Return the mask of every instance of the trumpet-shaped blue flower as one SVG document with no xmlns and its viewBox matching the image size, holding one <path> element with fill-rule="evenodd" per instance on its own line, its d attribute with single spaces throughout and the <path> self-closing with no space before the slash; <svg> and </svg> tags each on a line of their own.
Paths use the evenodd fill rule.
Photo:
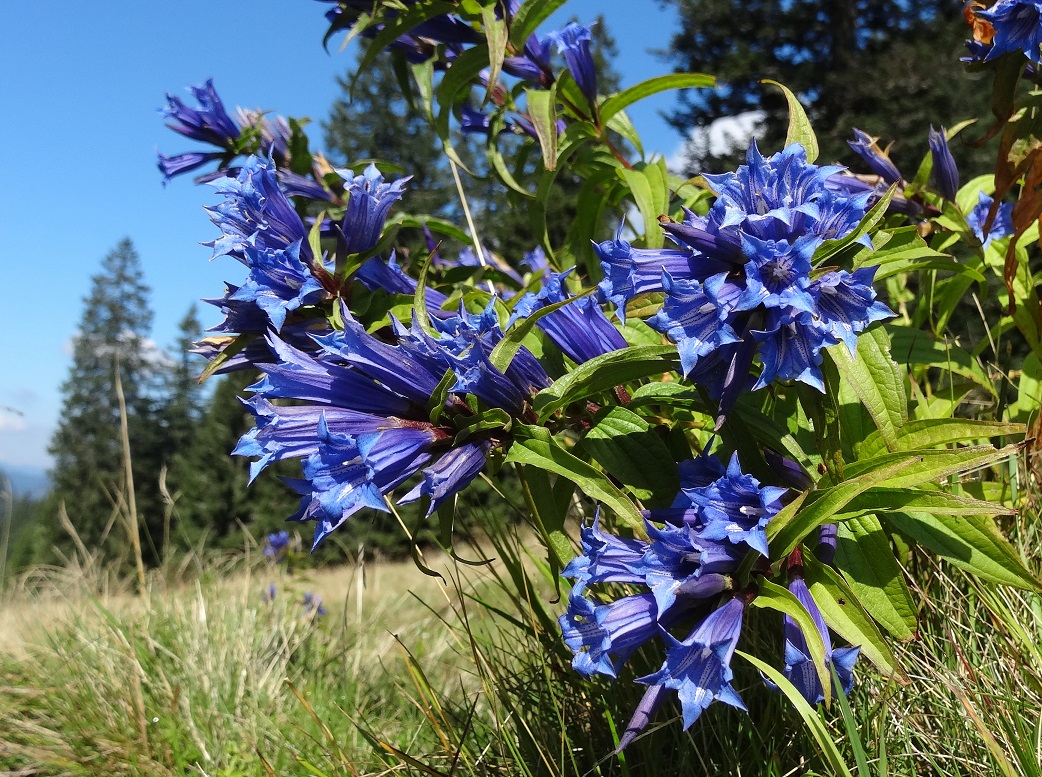
<svg viewBox="0 0 1042 777">
<path fill-rule="evenodd" d="M 877 146 L 878 138 L 872 137 L 858 128 L 853 128 L 855 139 L 847 143 L 888 186 L 903 179 L 902 175 L 886 153 Z"/>
<path fill-rule="evenodd" d="M 276 332 L 281 329 L 289 312 L 327 296 L 322 285 L 300 259 L 300 242 L 298 241 L 283 249 L 259 249 L 246 245 L 243 255 L 251 271 L 246 282 L 232 293 L 230 299 L 241 302 L 251 302 L 264 311 Z"/>
<path fill-rule="evenodd" d="M 806 639 L 800 628 L 794 620 L 785 614 L 783 621 L 785 667 L 783 673 L 810 704 L 818 704 L 824 701 L 824 692 L 813 661 L 810 657 Z M 825 659 L 828 666 L 835 669 L 844 693 L 850 693 L 854 682 L 852 671 L 859 654 L 860 647 L 832 649 L 829 633 L 819 608 L 814 601 L 802 576 L 796 576 L 790 582 L 788 588 L 808 611 L 826 647 Z"/>
<path fill-rule="evenodd" d="M 228 113 L 222 101 L 214 88 L 212 79 L 208 79 L 204 84 L 192 86 L 188 88 L 198 104 L 198 108 L 192 108 L 175 96 L 167 94 L 167 104 L 161 111 L 168 120 L 167 126 L 181 135 L 225 149 L 229 148 L 240 136 L 242 129 Z"/>
<path fill-rule="evenodd" d="M 592 36 L 590 29 L 572 21 L 559 31 L 549 32 L 548 37 L 556 46 L 558 52 L 564 56 L 569 71 L 592 108 L 596 106 L 597 90 L 597 74 L 590 47 Z"/>
<path fill-rule="evenodd" d="M 377 243 L 391 207 L 403 194 L 411 176 L 387 183 L 374 164 L 370 164 L 362 175 L 354 176 L 350 170 L 338 171 L 346 183 L 345 189 L 348 195 L 347 207 L 341 226 L 346 242 L 345 247 L 348 253 L 362 253 L 374 247 Z"/>
<path fill-rule="evenodd" d="M 641 683 L 676 690 L 681 703 L 684 730 L 688 729 L 713 701 L 720 701 L 742 710 L 746 709 L 740 697 L 730 684 L 733 677 L 730 663 L 741 632 L 744 601 L 735 597 L 713 611 L 697 626 L 687 638 L 681 641 L 667 633 L 663 635 L 668 647 L 666 660 L 658 672 L 639 679 Z"/>
<path fill-rule="evenodd" d="M 565 354 L 576 363 L 580 364 L 601 355 L 627 347 L 627 343 L 619 331 L 613 326 L 594 297 L 585 296 L 539 319 L 536 324 L 554 343 Z M 542 289 L 537 293 L 529 293 L 519 301 L 515 307 L 512 320 L 528 317 L 541 308 L 571 298 L 563 282 L 571 270 L 558 274 L 552 274 L 545 278 Z"/>
<path fill-rule="evenodd" d="M 931 127 L 929 133 L 929 143 L 932 157 L 934 178 L 937 183 L 939 193 L 947 200 L 954 200 L 959 189 L 959 174 L 956 164 L 949 148 L 944 128 L 939 132 Z"/>
</svg>

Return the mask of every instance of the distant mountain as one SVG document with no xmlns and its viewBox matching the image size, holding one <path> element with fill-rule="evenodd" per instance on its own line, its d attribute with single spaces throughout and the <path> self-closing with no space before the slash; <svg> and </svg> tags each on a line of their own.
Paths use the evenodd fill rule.
<svg viewBox="0 0 1042 777">
<path fill-rule="evenodd" d="M 14 465 L 0 464 L 0 471 L 4 472 L 10 480 L 14 494 L 21 496 L 28 495 L 37 498 L 45 496 L 50 488 L 50 483 L 45 469 Z"/>
</svg>

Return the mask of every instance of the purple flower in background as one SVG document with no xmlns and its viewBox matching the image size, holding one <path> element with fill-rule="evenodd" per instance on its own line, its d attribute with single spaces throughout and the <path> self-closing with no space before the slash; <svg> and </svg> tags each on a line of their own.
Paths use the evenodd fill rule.
<svg viewBox="0 0 1042 777">
<path fill-rule="evenodd" d="M 984 229 L 989 214 L 994 202 L 993 198 L 982 190 L 978 197 L 978 202 L 966 216 L 967 222 L 984 248 L 988 247 L 993 240 L 1000 239 L 1013 234 L 1012 213 L 1013 203 L 1001 203 L 998 207 L 995 218 L 989 230 L 985 233 Z"/>
<path fill-rule="evenodd" d="M 306 592 L 303 596 L 301 604 L 303 608 L 305 616 L 312 615 L 317 619 L 326 615 L 327 611 L 323 604 L 323 600 L 321 596 Z"/>
<path fill-rule="evenodd" d="M 864 216 L 872 191 L 867 188 L 850 194 L 830 184 L 840 168 L 807 164 L 805 149 L 795 144 L 766 159 L 752 142 L 745 164 L 733 173 L 704 176 L 718 197 L 705 217 L 688 211 L 683 223 L 663 225 L 679 248 L 636 249 L 618 238 L 595 246 L 605 277 L 600 286 L 602 295 L 616 304 L 621 317 L 629 300 L 641 292 L 664 292 L 662 308 L 647 323 L 677 343 L 683 374 L 707 387 L 720 402 L 719 424 L 746 385 L 754 356 L 760 353 L 762 368 L 755 389 L 776 380 L 797 380 L 824 390 L 820 370 L 822 348 L 842 341 L 855 348 L 857 334 L 873 322 L 893 314 L 877 301 L 871 285 L 874 268 L 813 276 L 811 258 L 824 241 L 843 238 L 853 231 Z M 871 247 L 867 235 L 856 242 Z"/>
<path fill-rule="evenodd" d="M 563 55 L 569 70 L 591 108 L 596 109 L 597 93 L 597 72 L 590 49 L 592 37 L 590 29 L 572 21 L 559 31 L 549 32 L 548 37 L 556 46 L 558 53 Z"/>
<path fill-rule="evenodd" d="M 261 593 L 262 602 L 269 605 L 273 603 L 276 597 L 277 591 L 276 585 L 274 583 L 270 583 L 267 589 Z"/>
<path fill-rule="evenodd" d="M 283 530 L 266 535 L 263 553 L 267 558 L 280 559 L 285 556 L 290 544 L 290 536 L 288 531 Z M 272 598 L 274 598 L 274 592 L 272 592 Z"/>
<path fill-rule="evenodd" d="M 933 163 L 933 174 L 940 194 L 947 200 L 954 200 L 959 189 L 959 174 L 956 164 L 949 148 L 944 127 L 938 132 L 931 127 L 929 133 L 929 142 Z"/>
</svg>

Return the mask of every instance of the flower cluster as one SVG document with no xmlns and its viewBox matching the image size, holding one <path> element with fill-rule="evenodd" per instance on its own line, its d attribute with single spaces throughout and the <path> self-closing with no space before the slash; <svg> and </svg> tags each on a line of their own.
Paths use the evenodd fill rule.
<svg viewBox="0 0 1042 777">
<path fill-rule="evenodd" d="M 282 117 L 267 117 L 258 111 L 238 109 L 236 119 L 229 114 L 213 85 L 211 78 L 203 84 L 188 87 L 189 91 L 195 99 L 197 107 L 188 105 L 178 97 L 167 94 L 167 104 L 161 111 L 168 121 L 167 126 L 182 136 L 216 147 L 216 151 L 192 151 L 170 156 L 158 154 L 158 165 L 165 182 L 178 175 L 194 171 L 213 161 L 219 161 L 218 170 L 198 177 L 195 181 L 202 182 L 233 174 L 238 170 L 230 165 L 236 156 L 250 152 L 272 157 L 282 168 L 289 159 L 288 151 L 292 133 L 288 122 Z M 319 186 L 310 183 L 309 190 L 312 194 L 322 192 L 322 198 L 328 197 Z M 287 179 L 305 179 L 286 171 Z"/>
<path fill-rule="evenodd" d="M 676 342 L 684 374 L 709 388 L 721 401 L 722 414 L 746 386 L 754 355 L 759 352 L 762 368 L 753 389 L 765 386 L 774 380 L 799 380 L 822 390 L 821 348 L 843 341 L 853 351 L 857 334 L 870 324 L 893 314 L 877 300 L 871 285 L 875 269 L 814 271 L 811 258 L 824 241 L 848 236 L 865 215 L 869 192 L 848 196 L 833 189 L 828 182 L 841 168 L 808 164 L 804 148 L 795 144 L 766 159 L 752 143 L 746 163 L 733 173 L 704 176 L 718 197 L 705 217 L 688 211 L 684 222 L 662 224 L 677 248 L 640 249 L 619 238 L 596 245 L 605 277 L 600 286 L 603 296 L 615 304 L 621 317 L 632 297 L 647 292 L 665 292 L 662 309 L 647 323 Z M 857 241 L 870 247 L 867 235 Z"/>
<path fill-rule="evenodd" d="M 597 520 L 582 529 L 582 554 L 571 561 L 562 574 L 574 580 L 566 613 L 559 620 L 566 643 L 574 654 L 573 667 L 583 675 L 603 674 L 614 678 L 627 659 L 641 646 L 658 641 L 665 649 L 666 659 L 659 670 L 636 681 L 649 687 L 620 741 L 620 750 L 637 736 L 670 690 L 678 691 L 686 730 L 715 699 L 744 710 L 744 704 L 732 685 L 731 659 L 741 633 L 744 609 L 756 591 L 736 591 L 734 575 L 749 552 L 767 557 L 766 525 L 780 509 L 787 489 L 761 485 L 755 477 L 742 472 L 736 454 L 726 468 L 711 454 L 679 464 L 681 490 L 671 507 L 646 512 L 647 541 L 617 537 L 600 530 Z M 812 704 L 820 700 L 821 691 L 803 636 L 793 621 L 785 622 L 785 674 Z M 643 590 L 602 604 L 589 595 L 589 586 L 607 583 L 627 584 Z M 811 614 L 828 646 L 828 632 L 802 581 L 794 572 L 790 588 Z M 857 649 L 829 652 L 826 659 L 835 663 L 846 688 Z"/>
<path fill-rule="evenodd" d="M 290 540 L 290 536 L 288 531 L 283 530 L 271 533 L 266 536 L 263 551 L 264 556 L 269 559 L 276 562 L 282 561 L 289 552 Z"/>
</svg>

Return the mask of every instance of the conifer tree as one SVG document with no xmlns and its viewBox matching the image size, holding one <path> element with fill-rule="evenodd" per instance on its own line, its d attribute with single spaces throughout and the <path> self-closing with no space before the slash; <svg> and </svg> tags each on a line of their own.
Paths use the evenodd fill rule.
<svg viewBox="0 0 1042 777">
<path fill-rule="evenodd" d="M 863 170 L 846 144 L 855 126 L 894 145 L 892 157 L 907 177 L 912 177 L 926 149 L 928 126 L 951 126 L 966 118 L 989 115 L 989 90 L 974 82 L 959 63 L 967 33 L 959 4 L 940 0 L 662 0 L 676 5 L 681 23 L 671 39 L 668 57 L 678 70 L 710 73 L 718 78 L 722 88 L 687 92 L 681 95 L 681 108 L 668 117 L 672 125 L 686 134 L 720 119 L 752 111 L 763 111 L 759 129 L 764 150 L 775 151 L 783 146 L 789 114 L 780 90 L 760 82 L 764 79 L 778 80 L 798 95 L 808 110 L 821 147 L 821 162 L 839 161 Z M 686 165 L 688 174 L 729 170 L 745 152 L 745 143 L 728 154 L 715 155 L 704 144 L 688 143 Z M 961 162 L 982 153 L 960 143 L 954 149 Z"/>
<path fill-rule="evenodd" d="M 154 358 L 148 338 L 152 323 L 148 288 L 143 279 L 139 256 L 129 238 L 123 238 L 103 260 L 101 270 L 92 279 L 90 292 L 84 300 L 84 311 L 72 343 L 73 354 L 68 377 L 61 387 L 63 402 L 59 423 L 49 449 L 55 461 L 51 476 L 54 497 L 47 512 L 53 514 L 61 501 L 84 544 L 89 548 L 102 546 L 107 556 L 122 554 L 127 537 L 116 515 L 117 506 L 126 496 L 119 410 L 115 382 L 117 366 L 126 406 L 129 436 L 143 546 L 151 551 L 149 524 L 159 518 L 158 471 L 154 464 L 163 439 L 158 435 L 153 398 Z M 52 539 L 65 542 L 52 523 Z"/>
</svg>

